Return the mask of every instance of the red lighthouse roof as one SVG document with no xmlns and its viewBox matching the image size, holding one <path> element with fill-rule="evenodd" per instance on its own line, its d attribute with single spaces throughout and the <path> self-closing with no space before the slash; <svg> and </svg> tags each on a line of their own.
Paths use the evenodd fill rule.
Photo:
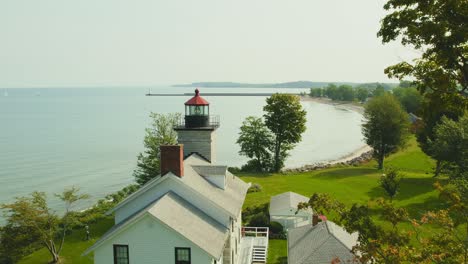
<svg viewBox="0 0 468 264">
<path fill-rule="evenodd" d="M 185 101 L 185 105 L 195 105 L 204 106 L 209 105 L 209 102 L 207 101 L 199 95 L 199 91 L 197 88 L 195 91 L 195 96 L 191 98 L 191 99 L 186 102 Z"/>
</svg>

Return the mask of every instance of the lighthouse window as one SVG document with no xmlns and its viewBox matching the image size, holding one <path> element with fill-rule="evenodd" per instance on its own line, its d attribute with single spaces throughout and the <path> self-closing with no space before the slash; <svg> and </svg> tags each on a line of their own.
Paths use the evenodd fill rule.
<svg viewBox="0 0 468 264">
<path fill-rule="evenodd" d="M 203 116 L 209 115 L 209 113 L 208 106 L 192 105 L 186 107 L 186 115 L 192 116 L 195 115 L 205 115 Z"/>
</svg>

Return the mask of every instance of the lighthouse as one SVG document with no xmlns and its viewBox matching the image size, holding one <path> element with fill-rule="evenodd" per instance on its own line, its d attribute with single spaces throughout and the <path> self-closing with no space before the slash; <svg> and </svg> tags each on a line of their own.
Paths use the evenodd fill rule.
<svg viewBox="0 0 468 264">
<path fill-rule="evenodd" d="M 196 89 L 193 97 L 185 103 L 185 115 L 182 121 L 175 129 L 178 135 L 178 143 L 184 145 L 184 157 L 186 157 L 193 153 L 196 153 L 207 160 L 211 163 L 214 164 L 216 160 L 215 145 L 215 132 L 219 125 L 219 116 L 210 115 L 209 102 L 202 98 L 198 89 Z"/>
</svg>

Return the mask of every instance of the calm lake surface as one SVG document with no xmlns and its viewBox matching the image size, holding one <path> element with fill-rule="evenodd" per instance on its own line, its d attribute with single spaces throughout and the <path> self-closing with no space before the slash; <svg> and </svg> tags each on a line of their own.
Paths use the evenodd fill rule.
<svg viewBox="0 0 468 264">
<path fill-rule="evenodd" d="M 0 203 L 11 202 L 14 197 L 28 194 L 35 190 L 46 192 L 49 196 L 73 185 L 80 187 L 82 191 L 93 197 L 80 207 L 88 206 L 98 199 L 133 182 L 132 172 L 136 165 L 136 155 L 143 150 L 144 129 L 149 125 L 149 112 L 166 113 L 184 111 L 184 102 L 191 97 L 146 97 L 149 88 L 108 88 L 0 89 Z M 338 159 L 364 145 L 360 127 L 362 118 L 360 114 L 329 105 L 312 102 L 302 102 L 307 112 L 307 130 L 303 135 L 303 141 L 292 151 L 287 163 L 287 167 L 292 167 Z M 217 132 L 217 163 L 232 166 L 241 166 L 247 159 L 238 155 L 239 147 L 235 144 L 241 123 L 249 115 L 261 116 L 266 97 L 216 97 L 204 96 L 210 103 L 210 113 L 220 116 L 221 125 Z M 301 92 L 307 89 L 296 89 L 202 88 L 200 93 L 227 92 Z M 194 88 L 177 88 L 167 86 L 150 88 L 152 93 L 182 93 L 193 92 Z M 61 204 L 55 199 L 51 198 L 51 207 L 59 209 Z"/>
</svg>

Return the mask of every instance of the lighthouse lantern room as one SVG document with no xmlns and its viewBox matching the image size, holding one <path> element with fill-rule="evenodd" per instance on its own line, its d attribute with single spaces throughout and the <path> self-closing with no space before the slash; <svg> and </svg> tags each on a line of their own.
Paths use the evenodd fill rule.
<svg viewBox="0 0 468 264">
<path fill-rule="evenodd" d="M 198 88 L 195 91 L 195 96 L 186 102 L 185 103 L 185 127 L 189 128 L 202 127 L 208 127 L 210 124 L 209 107 L 209 103 L 205 99 L 200 96 Z"/>
<path fill-rule="evenodd" d="M 195 96 L 186 102 L 185 103 L 185 113 L 184 122 L 175 128 L 178 134 L 178 143 L 184 145 L 184 156 L 187 156 L 193 153 L 196 153 L 212 163 L 214 163 L 216 158 L 215 151 L 215 131 L 219 126 L 219 117 L 210 115 L 209 102 L 202 98 L 198 89 L 195 89 Z"/>
</svg>

